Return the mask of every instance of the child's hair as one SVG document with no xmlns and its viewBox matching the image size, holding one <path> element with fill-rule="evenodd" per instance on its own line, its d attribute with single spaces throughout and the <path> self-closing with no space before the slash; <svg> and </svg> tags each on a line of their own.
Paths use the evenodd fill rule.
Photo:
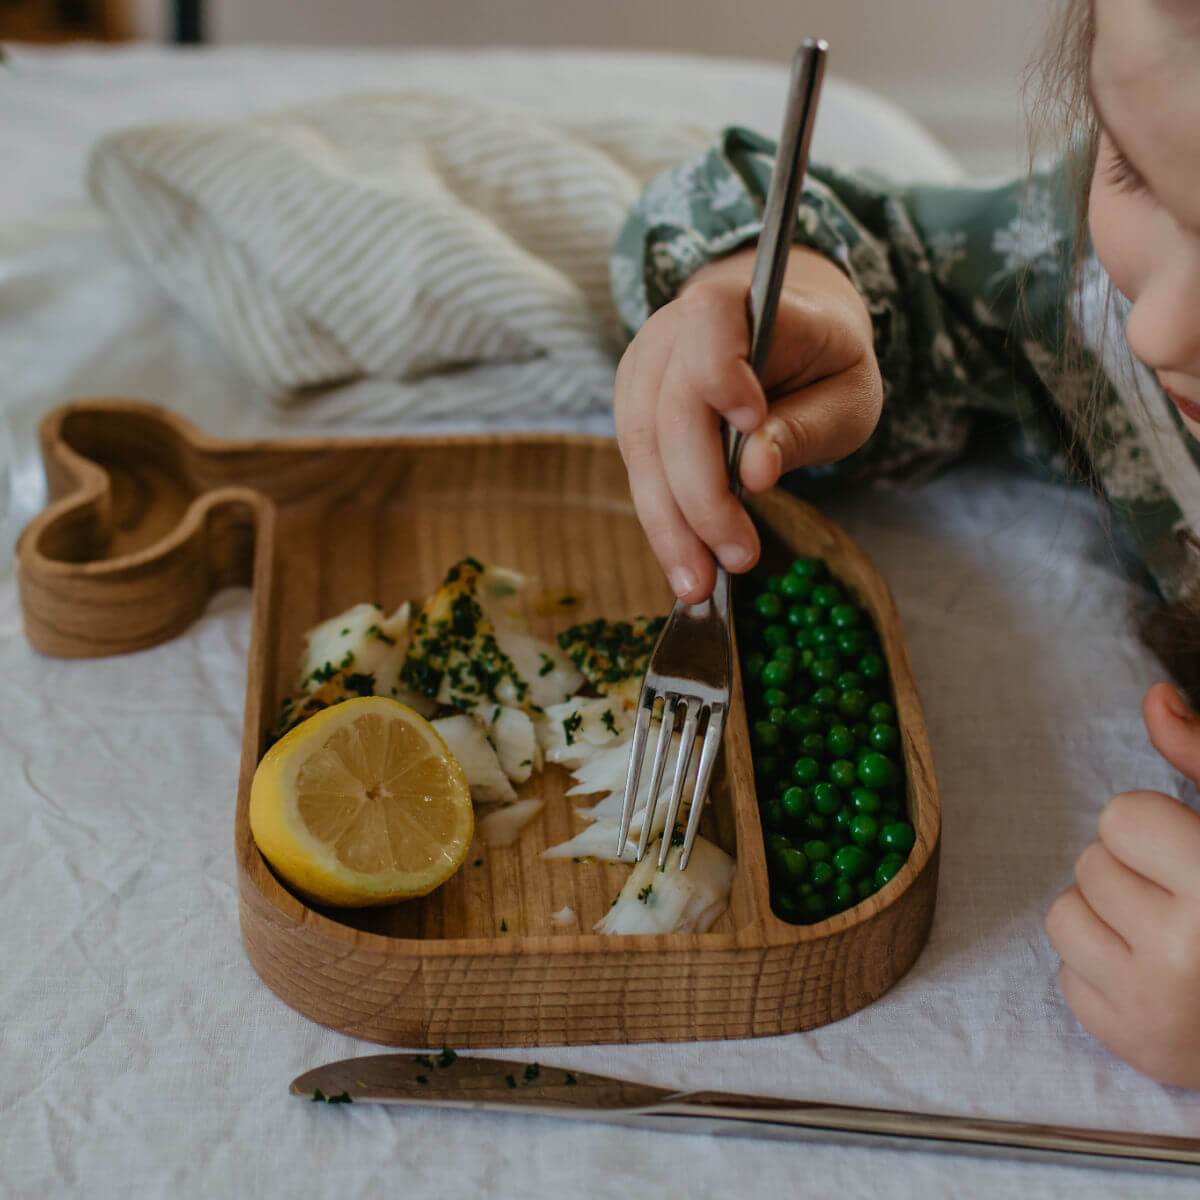
<svg viewBox="0 0 1200 1200">
<path fill-rule="evenodd" d="M 1096 164 L 1099 130 L 1089 88 L 1089 71 L 1095 32 L 1092 0 L 1061 0 L 1046 47 L 1030 71 L 1031 94 L 1029 152 L 1031 170 L 1049 143 L 1067 152 L 1076 199 L 1073 280 L 1078 285 L 1088 251 L 1087 206 L 1090 183 Z M 1156 604 L 1136 614 L 1140 637 L 1181 686 L 1194 706 L 1200 701 L 1200 612 L 1194 603 Z M 1063 373 L 1081 371 L 1088 358 L 1078 329 L 1071 329 L 1064 351 Z M 1073 434 L 1085 456 L 1089 445 L 1098 437 L 1092 404 L 1075 418 Z M 1106 385 L 1099 366 L 1093 363 L 1093 400 Z"/>
</svg>

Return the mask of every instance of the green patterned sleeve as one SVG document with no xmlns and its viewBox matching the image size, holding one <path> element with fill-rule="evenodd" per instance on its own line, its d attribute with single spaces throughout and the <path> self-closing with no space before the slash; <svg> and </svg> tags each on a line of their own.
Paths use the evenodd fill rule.
<svg viewBox="0 0 1200 1200">
<path fill-rule="evenodd" d="M 885 393 L 884 416 L 865 448 L 833 468 L 809 468 L 806 476 L 900 480 L 928 475 L 960 455 L 982 421 L 998 422 L 1025 456 L 1052 469 L 1061 469 L 1062 430 L 1037 367 L 1055 360 L 1071 252 L 1069 201 L 1058 173 L 1000 187 L 891 187 L 879 180 L 813 166 L 807 178 L 794 238 L 827 256 L 844 270 L 869 306 Z M 612 286 L 622 320 L 631 336 L 653 311 L 670 301 L 696 269 L 757 239 L 774 160 L 774 143 L 736 126 L 724 132 L 715 148 L 658 176 L 647 186 L 619 234 L 611 259 Z"/>
</svg>

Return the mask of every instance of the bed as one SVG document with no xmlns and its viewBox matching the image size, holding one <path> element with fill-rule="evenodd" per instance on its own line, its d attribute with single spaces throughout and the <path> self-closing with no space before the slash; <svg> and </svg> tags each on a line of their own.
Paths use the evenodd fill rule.
<svg viewBox="0 0 1200 1200">
<path fill-rule="evenodd" d="M 0 892 L 7 917 L 0 930 L 1 1162 L 13 1194 L 246 1195 L 375 1194 L 586 1196 L 739 1194 L 749 1177 L 763 1194 L 1015 1197 L 1189 1195 L 1188 1182 L 992 1161 L 638 1134 L 555 1122 L 302 1105 L 285 1090 L 302 1069 L 372 1049 L 306 1022 L 258 981 L 241 951 L 231 833 L 249 623 L 248 595 L 225 591 L 183 639 L 120 661 L 39 660 L 23 641 L 9 558 L 0 579 Z M 929 945 L 906 980 L 864 1013 L 810 1034 L 749 1042 L 543 1050 L 526 1057 L 679 1087 L 723 1089 L 1016 1119 L 1190 1134 L 1200 1129 L 1200 1097 L 1154 1084 L 1113 1059 L 1079 1028 L 1060 998 L 1041 920 L 1111 793 L 1136 784 L 1179 792 L 1181 781 L 1150 751 L 1138 718 L 1140 695 L 1161 674 L 1130 629 L 1137 589 L 1122 573 L 1089 498 L 1032 480 L 998 460 L 975 460 L 913 494 L 839 496 L 827 506 L 883 569 L 899 601 L 928 718 L 945 805 L 940 905 Z M 0 155 L 9 185 L 0 191 L 0 404 L 13 441 L 14 527 L 43 502 L 33 429 L 47 407 L 71 397 L 104 394 L 152 398 L 223 435 L 305 432 L 321 422 L 319 407 L 280 417 L 263 405 L 249 382 L 127 263 L 80 183 L 85 152 L 101 133 L 152 118 L 235 115 L 353 90 L 419 86 L 530 104 L 673 111 L 716 125 L 737 120 L 773 132 L 785 81 L 783 69 L 744 62 L 573 52 L 175 51 L 141 47 L 119 50 L 18 51 L 0 78 Z M 875 96 L 834 82 L 826 100 L 815 154 L 841 164 L 867 163 L 897 177 L 956 179 L 954 160 L 911 121 Z M 610 420 L 602 412 L 571 425 L 605 432 Z"/>
</svg>

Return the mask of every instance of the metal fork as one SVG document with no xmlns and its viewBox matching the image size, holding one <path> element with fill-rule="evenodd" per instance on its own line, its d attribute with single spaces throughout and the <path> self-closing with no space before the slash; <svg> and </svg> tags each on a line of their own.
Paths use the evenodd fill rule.
<svg viewBox="0 0 1200 1200">
<path fill-rule="evenodd" d="M 658 859 L 659 868 L 665 867 L 698 732 L 703 722 L 704 734 L 679 861 L 680 871 L 687 866 L 697 834 L 730 703 L 732 672 L 731 584 L 727 573 L 718 563 L 714 591 L 709 599 L 693 606 L 676 601 L 652 653 L 639 698 L 617 845 L 619 855 L 624 852 L 635 807 L 655 702 L 662 700 L 661 718 L 636 856 L 641 862 L 650 842 L 659 792 L 677 722 L 683 717 Z M 751 366 L 761 376 L 770 342 L 806 165 L 828 46 L 823 40 L 805 39 L 794 57 L 783 128 L 756 255 L 750 292 Z M 739 497 L 742 435 L 728 426 L 723 427 L 731 490 Z"/>
</svg>

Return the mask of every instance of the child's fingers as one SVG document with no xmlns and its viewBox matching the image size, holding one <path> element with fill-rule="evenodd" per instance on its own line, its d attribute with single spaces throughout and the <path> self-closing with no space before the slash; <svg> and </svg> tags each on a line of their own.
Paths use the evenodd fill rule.
<svg viewBox="0 0 1200 1200">
<path fill-rule="evenodd" d="M 725 283 L 708 283 L 685 289 L 676 303 L 676 338 L 667 373 L 681 392 L 723 416 L 733 427 L 746 434 L 759 426 L 767 408 L 765 395 L 749 363 L 749 328 L 745 288 Z"/>
<path fill-rule="evenodd" d="M 1176 895 L 1200 898 L 1200 817 L 1174 798 L 1159 792 L 1138 791 L 1123 793 L 1113 798 L 1102 812 L 1099 822 L 1100 838 L 1112 856 L 1133 871 Z"/>
<path fill-rule="evenodd" d="M 1170 920 L 1172 900 L 1170 893 L 1131 869 L 1115 858 L 1102 842 L 1094 841 L 1081 853 L 1075 867 L 1076 886 L 1090 909 L 1130 946 L 1136 945 L 1148 932 L 1158 930 Z"/>
<path fill-rule="evenodd" d="M 1084 1029 L 1110 1048 L 1114 1048 L 1121 1040 L 1122 1019 L 1120 1014 L 1101 990 L 1063 962 L 1059 972 L 1060 989 L 1067 1004 Z"/>
<path fill-rule="evenodd" d="M 677 596 L 689 603 L 697 603 L 710 593 L 716 576 L 711 556 L 684 519 L 672 495 L 660 460 L 656 431 L 655 404 L 670 343 L 647 339 L 640 344 L 636 341 L 629 347 L 618 369 L 614 403 L 619 446 L 628 471 L 631 493 L 637 514 L 653 550 Z"/>
<path fill-rule="evenodd" d="M 1077 887 L 1070 887 L 1058 897 L 1046 915 L 1045 926 L 1048 938 L 1064 964 L 1090 983 L 1102 990 L 1132 968 L 1132 956 L 1128 946 L 1100 917 L 1090 906 Z"/>
<path fill-rule="evenodd" d="M 752 521 L 729 487 L 724 446 L 718 416 L 695 387 L 686 349 L 682 338 L 676 344 L 666 369 L 659 398 L 657 435 L 663 469 L 672 494 L 684 519 L 704 544 L 711 548 L 726 569 L 732 572 L 747 570 L 758 557 L 759 543 Z"/>
<path fill-rule="evenodd" d="M 882 386 L 874 360 L 867 359 L 851 369 L 772 402 L 766 421 L 747 439 L 741 466 L 742 483 L 753 493 L 763 492 L 775 484 L 782 473 L 804 466 L 834 462 L 857 450 L 870 436 L 878 421 L 882 404 Z"/>
</svg>

